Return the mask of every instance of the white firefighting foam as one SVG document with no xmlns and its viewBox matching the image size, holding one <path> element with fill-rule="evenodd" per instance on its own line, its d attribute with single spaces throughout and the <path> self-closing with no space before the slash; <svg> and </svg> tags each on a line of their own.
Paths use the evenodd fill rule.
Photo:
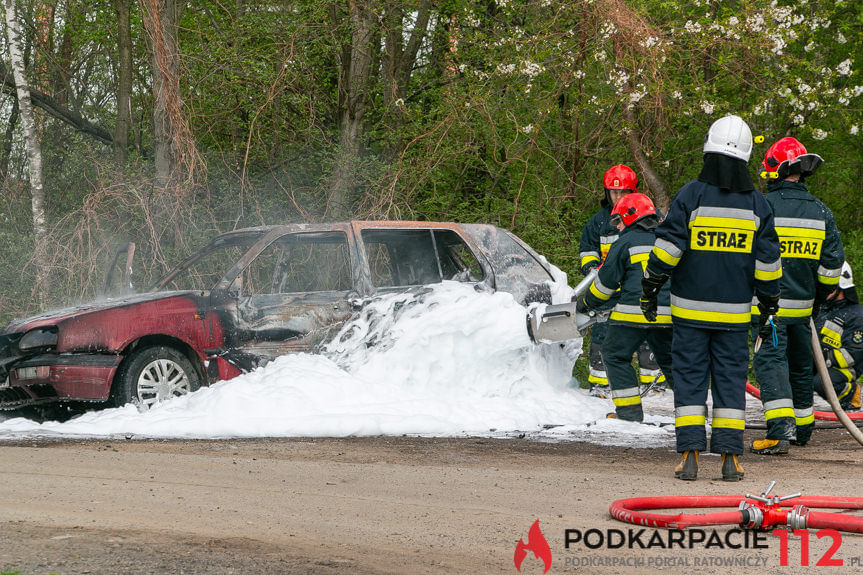
<svg viewBox="0 0 863 575">
<path fill-rule="evenodd" d="M 141 413 L 133 406 L 87 413 L 66 422 L 34 422 L 20 417 L 0 422 L 0 439 L 42 436 L 191 438 L 295 437 L 300 436 L 330 437 L 396 435 L 526 437 L 557 441 L 570 439 L 652 446 L 671 443 L 671 429 L 604 419 L 606 413 L 614 409 L 610 401 L 593 398 L 571 382 L 572 366 L 581 349 L 581 339 L 561 344 L 533 345 L 526 332 L 526 309 L 506 293 L 477 292 L 472 286 L 449 281 L 417 293 L 388 295 L 373 300 L 357 318 L 347 324 L 320 355 L 299 354 L 282 357 L 253 372 L 170 401 Z M 563 276 L 554 286 L 554 302 L 568 301 L 571 291 Z M 648 421 L 668 423 L 670 417 L 653 417 Z"/>
</svg>

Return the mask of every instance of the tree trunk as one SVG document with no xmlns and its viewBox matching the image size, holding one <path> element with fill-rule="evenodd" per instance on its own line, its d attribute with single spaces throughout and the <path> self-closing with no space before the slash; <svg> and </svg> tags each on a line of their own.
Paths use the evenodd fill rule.
<svg viewBox="0 0 863 575">
<path fill-rule="evenodd" d="M 114 0 L 114 5 L 118 21 L 118 71 L 117 96 L 117 121 L 114 134 L 114 148 L 115 158 L 118 164 L 124 165 L 128 158 L 129 135 L 131 127 L 131 98 L 132 76 L 132 47 L 130 17 L 130 0 Z"/>
<path fill-rule="evenodd" d="M 376 25 L 378 20 L 369 0 L 349 0 L 348 4 L 351 27 L 351 42 L 342 48 L 339 75 L 339 107 L 338 111 L 339 133 L 339 152 L 330 185 L 330 198 L 328 211 L 333 215 L 344 216 L 350 215 L 350 210 L 354 199 L 352 193 L 356 186 L 357 169 L 362 149 L 362 123 L 365 116 L 369 84 L 371 79 L 372 66 L 377 54 L 376 41 L 379 37 L 379 29 Z"/>
<path fill-rule="evenodd" d="M 36 130 L 33 107 L 30 97 L 30 92 L 25 73 L 25 68 L 21 48 L 21 37 L 14 0 L 5 0 L 8 45 L 11 65 L 15 82 L 28 162 L 30 180 L 32 213 L 35 247 L 36 280 L 34 289 L 41 305 L 43 303 L 44 283 L 47 276 L 47 266 L 45 260 L 45 240 L 47 236 L 47 229 L 44 203 L 45 199 L 42 178 L 42 166 L 41 147 Z"/>
<path fill-rule="evenodd" d="M 640 178 L 647 186 L 653 197 L 655 203 L 661 211 L 666 212 L 670 201 L 665 184 L 654 169 L 650 160 L 644 152 L 641 142 L 641 135 L 639 131 L 636 117 L 631 103 L 623 102 L 623 116 L 626 123 L 626 139 L 628 148 L 635 161 Z"/>
<path fill-rule="evenodd" d="M 178 43 L 178 27 L 182 4 L 172 0 L 140 0 L 142 4 L 143 20 L 148 39 L 152 67 L 154 106 L 153 112 L 154 130 L 154 150 L 157 186 L 167 187 L 171 181 L 189 178 L 192 174 L 196 154 L 190 132 L 182 114 L 182 103 L 179 84 L 179 69 L 180 59 Z"/>
<path fill-rule="evenodd" d="M 4 184 L 8 174 L 9 164 L 12 152 L 14 132 L 19 120 L 19 107 L 17 97 L 12 99 L 12 109 L 7 124 L 3 146 L 2 153 L 0 153 L 0 184 Z"/>
</svg>

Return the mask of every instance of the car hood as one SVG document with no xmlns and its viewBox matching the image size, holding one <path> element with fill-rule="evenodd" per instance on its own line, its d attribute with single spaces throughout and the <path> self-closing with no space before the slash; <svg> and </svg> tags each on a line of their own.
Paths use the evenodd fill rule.
<svg viewBox="0 0 863 575">
<path fill-rule="evenodd" d="M 174 297 L 192 294 L 202 295 L 200 291 L 160 291 L 126 296 L 117 298 L 106 298 L 65 308 L 50 310 L 38 315 L 12 321 L 0 330 L 0 335 L 5 335 L 24 332 L 37 327 L 52 326 L 69 319 L 110 309 L 116 309 L 142 303 L 168 299 Z"/>
</svg>

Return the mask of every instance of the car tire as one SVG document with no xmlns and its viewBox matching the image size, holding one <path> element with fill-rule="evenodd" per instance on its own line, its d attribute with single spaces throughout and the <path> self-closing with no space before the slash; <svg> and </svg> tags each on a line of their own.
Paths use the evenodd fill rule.
<svg viewBox="0 0 863 575">
<path fill-rule="evenodd" d="M 200 376 L 189 359 L 175 348 L 163 346 L 155 346 L 136 350 L 120 365 L 112 390 L 112 402 L 116 407 L 131 403 L 146 409 L 155 404 L 176 397 L 188 394 L 200 388 Z"/>
</svg>

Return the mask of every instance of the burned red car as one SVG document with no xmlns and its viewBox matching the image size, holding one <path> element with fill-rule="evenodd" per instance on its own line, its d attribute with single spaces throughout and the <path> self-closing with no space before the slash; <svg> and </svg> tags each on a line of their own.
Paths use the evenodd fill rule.
<svg viewBox="0 0 863 575">
<path fill-rule="evenodd" d="M 419 222 L 353 222 L 326 224 L 304 224 L 248 228 L 222 234 L 157 281 L 146 293 L 112 298 L 45 313 L 5 325 L 0 334 L 0 409 L 38 404 L 73 405 L 85 402 L 119 406 L 133 401 L 145 406 L 254 369 L 279 355 L 299 351 L 314 352 L 374 295 L 452 280 L 471 283 L 479 289 L 504 290 L 521 302 L 550 301 L 551 267 L 512 233 L 492 225 Z"/>
</svg>

